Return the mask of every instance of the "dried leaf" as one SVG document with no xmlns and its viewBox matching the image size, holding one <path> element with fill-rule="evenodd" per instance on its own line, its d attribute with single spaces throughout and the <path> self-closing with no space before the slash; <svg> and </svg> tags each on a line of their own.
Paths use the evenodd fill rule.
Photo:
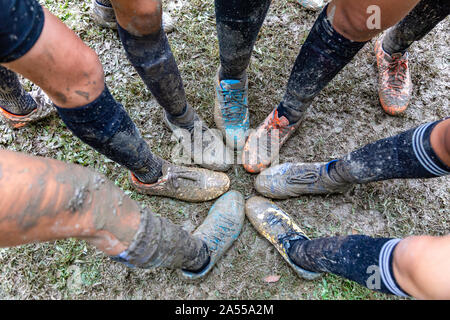
<svg viewBox="0 0 450 320">
<path fill-rule="evenodd" d="M 269 283 L 274 283 L 279 281 L 280 277 L 279 275 L 271 275 L 264 278 L 264 282 Z"/>
</svg>

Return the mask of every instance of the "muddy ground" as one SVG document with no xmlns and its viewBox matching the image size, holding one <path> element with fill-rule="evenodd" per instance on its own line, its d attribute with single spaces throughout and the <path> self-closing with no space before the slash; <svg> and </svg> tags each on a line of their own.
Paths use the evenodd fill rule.
<svg viewBox="0 0 450 320">
<path fill-rule="evenodd" d="M 198 284 L 188 284 L 181 281 L 175 271 L 159 269 L 153 270 L 132 270 L 111 261 L 102 253 L 84 242 L 75 239 L 0 249 L 0 299 L 389 299 L 393 297 L 372 292 L 356 284 L 332 275 L 310 282 L 298 278 L 269 243 L 257 234 L 247 220 L 240 238 L 204 281 Z M 414 87 L 412 103 L 404 117 L 390 117 L 382 111 L 377 96 L 374 41 L 370 42 L 315 100 L 298 132 L 281 150 L 280 161 L 327 161 L 373 141 L 449 115 L 449 99 L 450 73 L 449 64 L 450 22 L 448 18 L 421 41 L 413 45 L 410 51 L 411 70 Z M 345 195 L 321 197 L 305 196 L 276 203 L 296 218 L 311 237 L 364 233 L 371 236 L 404 237 L 415 234 L 444 235 L 450 231 L 450 186 L 448 177 L 430 180 L 388 181 L 357 186 Z M 69 25 L 86 43 L 97 51 L 104 66 L 107 82 L 113 95 L 125 106 L 154 151 L 168 159 L 175 142 L 170 142 L 171 134 L 163 124 L 161 110 L 126 59 L 116 31 L 98 28 L 89 17 L 90 1 L 58 1 L 46 0 L 45 5 Z M 212 203 L 191 204 L 175 200 L 144 196 L 134 192 L 126 180 L 126 171 L 75 139 L 59 119 L 55 116 L 21 131 L 12 131 L 0 122 L 0 147 L 80 164 L 94 169 L 104 174 L 132 197 L 162 215 L 192 231 L 204 219 Z M 318 13 L 306 11 L 293 0 L 274 2 L 259 36 L 249 70 L 249 98 L 252 128 L 258 125 L 281 99 L 291 67 L 302 44 Z M 176 20 L 176 30 L 168 36 L 184 80 L 188 100 L 209 124 L 213 126 L 213 80 L 218 64 L 218 46 L 216 37 L 213 0 L 164 3 Z M 228 171 L 233 189 L 243 192 L 246 198 L 256 194 L 253 184 L 254 176 L 248 174 L 238 165 Z M 267 283 L 263 279 L 270 275 L 280 275 L 279 282 Z"/>
</svg>

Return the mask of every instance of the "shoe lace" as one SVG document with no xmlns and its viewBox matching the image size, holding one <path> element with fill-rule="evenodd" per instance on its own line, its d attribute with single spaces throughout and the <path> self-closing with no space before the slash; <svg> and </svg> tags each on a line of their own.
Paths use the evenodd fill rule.
<svg viewBox="0 0 450 320">
<path fill-rule="evenodd" d="M 406 72 L 408 68 L 407 64 L 407 60 L 402 56 L 393 55 L 391 63 L 390 61 L 387 69 L 388 77 L 387 83 L 388 83 L 390 89 L 393 91 L 401 92 L 402 88 L 403 89 L 406 78 Z"/>
<path fill-rule="evenodd" d="M 224 121 L 228 123 L 237 124 L 241 123 L 244 119 L 247 107 L 245 103 L 245 89 L 231 89 L 229 90 L 222 90 L 222 93 L 224 101 L 224 105 L 222 108 L 222 112 L 224 117 Z"/>
<path fill-rule="evenodd" d="M 281 121 L 281 120 L 278 116 L 278 112 L 279 111 L 275 110 L 274 115 L 270 120 L 266 126 L 269 136 L 271 136 L 272 129 L 274 130 L 278 130 L 280 134 L 279 136 L 280 138 L 289 132 L 289 130 L 288 125 L 287 125 Z"/>
<path fill-rule="evenodd" d="M 300 172 L 296 172 L 293 170 L 291 170 L 288 175 L 288 178 L 286 179 L 287 183 L 292 184 L 309 184 L 317 182 L 319 180 L 320 176 L 316 171 L 311 170 L 307 170 Z"/>
<path fill-rule="evenodd" d="M 175 189 L 179 189 L 180 185 L 180 180 L 186 180 L 190 181 L 197 182 L 200 180 L 200 175 L 196 172 L 191 171 L 187 170 L 176 170 L 178 171 L 173 171 L 168 174 L 168 176 L 167 180 L 171 187 Z"/>
</svg>

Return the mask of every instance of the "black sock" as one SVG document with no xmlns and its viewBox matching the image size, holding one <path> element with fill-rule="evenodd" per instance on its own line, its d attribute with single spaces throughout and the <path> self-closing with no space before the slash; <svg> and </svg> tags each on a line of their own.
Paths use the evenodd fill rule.
<svg viewBox="0 0 450 320">
<path fill-rule="evenodd" d="M 351 235 L 353 236 L 323 238 L 311 240 L 295 240 L 290 242 L 289 257 L 300 267 L 306 270 L 317 272 L 326 272 L 335 274 L 356 282 L 370 289 L 385 293 L 389 293 L 403 296 L 407 295 L 399 286 L 395 280 L 392 269 L 393 251 L 400 240 L 387 238 L 373 238 L 361 235 Z"/>
<path fill-rule="evenodd" d="M 447 17 L 450 12 L 450 4 L 448 0 L 421 0 L 416 6 L 403 20 L 387 31 L 382 44 L 384 51 L 391 55 L 397 53 L 404 53 L 410 46 L 413 42 L 422 39 L 427 34 L 440 22 Z"/>
<path fill-rule="evenodd" d="M 145 183 L 154 183 L 162 174 L 162 160 L 154 155 L 152 153 L 133 122 L 121 104 L 115 101 L 106 86 L 104 90 L 98 98 L 92 102 L 84 106 L 68 109 L 55 106 L 61 118 L 67 126 L 76 136 L 99 152 L 123 166 L 132 171 L 139 180 Z"/>
<path fill-rule="evenodd" d="M 194 236 L 179 226 L 174 224 L 170 220 L 157 216 L 144 207 L 141 213 L 140 225 L 132 242 L 128 248 L 120 254 L 111 259 L 125 264 L 130 267 L 150 268 L 159 267 L 163 267 L 188 270 L 192 272 L 198 272 L 203 270 L 210 262 L 210 257 L 207 245 L 198 237 Z"/>
<path fill-rule="evenodd" d="M 161 106 L 172 116 L 180 116 L 187 105 L 183 83 L 180 74 L 165 33 L 161 28 L 158 33 L 142 36 L 137 36 L 133 35 L 118 25 L 119 36 L 122 42 L 128 58 L 144 82 Z"/>
<path fill-rule="evenodd" d="M 282 103 L 284 107 L 297 111 L 297 115 L 305 112 L 311 102 L 320 92 L 336 75 L 340 71 L 349 63 L 360 49 L 364 46 L 366 42 L 358 42 L 352 41 L 339 34 L 333 27 L 327 16 L 327 5 L 323 10 L 316 21 L 303 45 L 292 69 L 286 91 Z M 291 124 L 296 122 L 302 117 L 288 112 L 284 113 L 284 108 L 282 115 L 286 116 Z"/>
<path fill-rule="evenodd" d="M 204 243 L 202 248 L 201 249 L 198 253 L 196 257 L 184 263 L 183 268 L 183 270 L 190 271 L 188 272 L 196 273 L 200 272 L 206 268 L 209 264 L 211 260 L 210 257 L 209 250 L 206 244 Z"/>
<path fill-rule="evenodd" d="M 440 121 L 428 123 L 394 136 L 376 141 L 352 152 L 342 159 L 329 164 L 329 172 L 331 176 L 337 180 L 342 179 L 345 181 L 355 183 L 364 183 L 389 179 L 406 178 L 431 178 L 450 174 L 450 168 L 443 163 L 437 156 L 432 148 L 430 140 L 430 136 L 433 129 Z"/>
<path fill-rule="evenodd" d="M 32 111 L 37 108 L 37 105 L 33 98 L 23 88 L 16 73 L 6 68 L 7 67 L 0 66 L 0 107 L 13 114 L 18 115 L 24 115 L 28 114 Z"/>
<path fill-rule="evenodd" d="M 219 80 L 232 79 L 241 80 L 245 75 L 245 71 L 249 64 L 252 51 L 259 31 L 263 23 L 271 2 L 271 0 L 215 0 L 216 25 L 219 43 L 221 67 L 219 75 Z"/>
</svg>

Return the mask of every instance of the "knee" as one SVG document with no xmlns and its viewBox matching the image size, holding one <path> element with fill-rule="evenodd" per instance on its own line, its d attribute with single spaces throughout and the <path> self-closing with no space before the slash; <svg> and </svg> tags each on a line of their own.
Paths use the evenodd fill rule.
<svg viewBox="0 0 450 320">
<path fill-rule="evenodd" d="M 449 119 L 445 121 L 444 122 L 443 126 L 445 126 L 444 130 L 443 139 L 442 138 L 445 152 L 447 156 L 446 159 L 450 159 L 450 119 Z M 447 166 L 450 166 L 450 163 L 446 163 Z"/>
<path fill-rule="evenodd" d="M 328 17 L 332 16 L 332 22 L 334 29 L 348 39 L 355 41 L 367 41 L 383 30 L 372 30 L 368 28 L 368 20 L 369 16 L 358 4 L 353 1 L 347 4 L 346 0 L 338 3 L 334 8 L 330 5 L 328 12 Z M 335 10 L 333 17 L 332 10 Z"/>
<path fill-rule="evenodd" d="M 58 105 L 65 108 L 75 108 L 89 103 L 93 101 L 103 92 L 105 84 L 103 68 L 97 54 L 93 50 L 87 47 L 75 53 L 79 56 L 75 59 L 67 59 L 66 74 L 70 74 L 70 77 L 65 78 L 68 80 L 66 92 L 62 91 L 55 93 L 60 100 Z"/>
<path fill-rule="evenodd" d="M 116 14 L 117 19 L 121 27 L 130 33 L 137 36 L 142 36 L 156 33 L 161 29 L 162 19 L 162 9 L 161 0 L 135 0 L 131 1 L 127 0 L 111 0 Z"/>
<path fill-rule="evenodd" d="M 395 249 L 393 266 L 395 278 L 402 289 L 414 297 L 421 299 L 449 298 L 448 284 L 447 270 L 450 260 L 441 256 L 449 247 L 448 243 L 449 237 L 415 236 L 402 240 Z"/>
<path fill-rule="evenodd" d="M 412 236 L 404 239 L 399 243 L 395 249 L 394 254 L 394 270 L 397 270 L 402 279 L 407 279 L 408 281 L 412 281 L 417 278 L 417 273 L 420 268 L 418 268 L 421 258 L 426 251 L 429 246 L 430 241 L 432 241 L 432 237 L 422 236 Z"/>
</svg>

